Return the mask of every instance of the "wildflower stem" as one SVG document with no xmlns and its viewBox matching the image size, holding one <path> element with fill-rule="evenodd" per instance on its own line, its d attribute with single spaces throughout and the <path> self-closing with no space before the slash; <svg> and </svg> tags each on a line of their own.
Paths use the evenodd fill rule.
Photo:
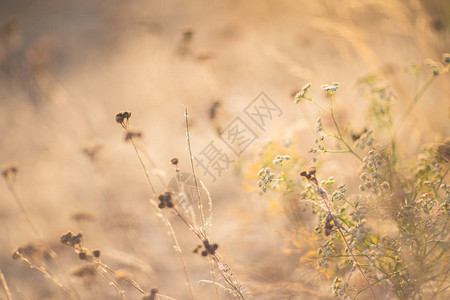
<svg viewBox="0 0 450 300">
<path fill-rule="evenodd" d="M 53 282 L 65 293 L 72 299 L 79 299 L 78 295 L 75 295 L 69 290 L 60 283 L 48 270 L 41 266 L 34 264 L 29 260 L 22 254 L 20 252 L 19 256 L 22 261 L 26 263 L 32 268 L 37 270 L 42 273 L 45 277 L 49 279 Z"/>
<path fill-rule="evenodd" d="M 124 277 L 123 280 L 127 282 L 142 294 L 145 294 L 145 292 L 138 284 L 138 283 L 131 279 L 127 277 Z M 103 268 L 107 270 L 113 274 L 117 277 L 119 277 L 119 274 L 114 270 L 108 266 L 103 263 L 99 261 L 94 261 L 94 263 L 98 266 Z"/>
<path fill-rule="evenodd" d="M 186 281 L 191 298 L 191 299 L 195 299 L 190 279 L 184 259 L 181 248 L 179 244 L 172 226 L 164 210 L 161 210 L 164 221 L 169 230 L 169 232 L 173 242 L 182 265 Z M 144 162 L 140 153 L 137 148 L 132 136 L 130 136 L 129 139 L 130 140 L 138 158 L 143 169 L 146 175 L 147 180 L 152 190 L 154 199 L 157 199 L 156 192 L 154 187 L 148 170 Z M 128 120 L 121 123 L 122 127 L 126 130 L 127 134 L 129 131 L 129 125 Z"/>
<path fill-rule="evenodd" d="M 322 152 L 327 153 L 350 153 L 350 151 L 348 150 L 332 150 L 326 149 Z"/>
<path fill-rule="evenodd" d="M 140 163 L 143 168 L 148 182 L 152 190 L 154 199 L 157 199 L 156 192 L 156 191 L 152 182 L 149 172 L 144 163 L 142 157 L 139 152 L 134 141 L 133 137 L 130 137 L 130 140 L 138 158 Z M 126 130 L 128 131 L 128 127 Z"/>
<path fill-rule="evenodd" d="M 414 97 L 413 100 L 406 109 L 402 115 L 399 121 L 399 126 L 396 127 L 400 129 L 403 123 L 414 107 L 417 103 L 422 97 L 428 88 L 434 80 L 436 76 L 432 72 L 424 84 Z"/>
<path fill-rule="evenodd" d="M 198 201 L 198 205 L 200 212 L 202 220 L 202 224 L 205 224 L 205 217 L 203 211 L 203 207 L 202 205 L 200 192 L 199 188 L 198 179 L 195 172 L 194 162 L 194 158 L 192 153 L 192 149 L 190 141 L 189 123 L 188 114 L 187 108 L 185 108 L 185 114 L 186 134 L 187 144 L 188 148 L 191 166 L 195 188 L 197 193 Z M 206 232 L 204 232 L 204 235 L 206 235 Z"/>
<path fill-rule="evenodd" d="M 97 265 L 97 269 L 99 274 L 103 277 L 104 277 L 107 282 L 116 290 L 123 300 L 127 300 L 128 299 L 126 296 L 124 291 L 120 289 L 120 288 L 117 283 L 113 281 L 113 279 L 109 277 L 107 271 L 99 265 Z"/>
<path fill-rule="evenodd" d="M 214 283 L 217 283 L 216 276 L 213 263 L 213 259 L 210 257 L 209 256 L 209 260 L 211 275 Z M 217 300 L 220 300 L 220 296 L 217 284 L 214 284 L 215 288 L 216 296 Z"/>
<path fill-rule="evenodd" d="M 12 297 L 9 289 L 5 278 L 3 273 L 2 272 L 0 268 L 0 282 L 4 290 L 6 297 L 7 300 L 12 300 Z"/>
<path fill-rule="evenodd" d="M 394 275 L 398 274 L 404 270 L 408 268 L 406 267 L 405 267 L 401 269 L 385 276 L 382 278 L 377 280 L 371 284 L 371 285 L 364 288 L 358 291 L 358 293 L 352 298 L 355 299 L 356 299 L 359 294 L 375 285 L 376 284 L 380 282 L 388 279 Z"/>
<path fill-rule="evenodd" d="M 333 100 L 334 96 L 332 94 L 331 96 L 331 104 L 329 108 L 329 113 L 332 119 L 336 129 L 338 133 L 338 136 L 336 136 L 346 147 L 350 153 L 351 153 L 357 158 L 361 161 L 362 161 L 362 158 L 356 153 L 353 150 L 347 143 L 343 138 L 341 132 L 340 128 L 337 123 L 335 116 L 334 117 Z"/>
<path fill-rule="evenodd" d="M 42 234 L 32 220 L 28 213 L 28 212 L 23 204 L 16 188 L 15 184 L 10 174 L 5 176 L 6 183 L 15 201 L 19 207 L 27 222 L 39 241 L 45 248 L 50 256 L 60 269 L 65 278 L 65 279 L 75 295 L 75 299 L 79 299 L 79 296 L 68 275 L 66 271 L 58 257 L 55 251 L 47 245 Z M 58 282 L 59 286 L 61 284 Z"/>
</svg>

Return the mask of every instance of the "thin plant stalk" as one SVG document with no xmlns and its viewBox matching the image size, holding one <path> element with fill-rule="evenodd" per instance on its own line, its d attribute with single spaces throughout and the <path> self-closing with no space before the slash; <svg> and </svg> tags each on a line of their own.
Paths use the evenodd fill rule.
<svg viewBox="0 0 450 300">
<path fill-rule="evenodd" d="M 200 212 L 202 220 L 202 224 L 205 224 L 205 219 L 204 215 L 203 210 L 199 188 L 198 180 L 195 171 L 194 162 L 194 158 L 192 153 L 192 149 L 190 141 L 189 123 L 188 118 L 188 112 L 186 107 L 185 112 L 186 133 L 187 144 L 189 153 L 189 154 L 191 166 L 195 187 L 197 193 L 198 201 L 198 205 Z"/>
<path fill-rule="evenodd" d="M 191 298 L 191 299 L 195 299 L 191 282 L 187 269 L 182 252 L 181 248 L 179 244 L 176 236 L 171 224 L 164 211 L 162 209 L 162 214 L 164 222 L 168 228 L 171 237 L 182 265 L 186 281 Z M 140 153 L 137 148 L 133 136 L 129 135 L 129 139 L 131 142 L 137 156 L 142 167 L 144 171 L 148 182 L 152 190 L 154 199 L 157 199 L 157 194 L 155 188 L 153 184 L 148 170 L 144 162 Z M 129 134 L 129 124 L 127 120 L 121 123 L 122 127 L 126 130 L 127 134 Z"/>
<path fill-rule="evenodd" d="M 339 127 L 337 123 L 336 119 L 334 115 L 333 103 L 333 99 L 334 95 L 331 95 L 331 104 L 329 109 L 329 113 L 332 119 L 336 129 L 338 133 L 338 136 L 334 136 L 338 139 L 345 145 L 349 152 L 350 152 L 357 158 L 361 161 L 363 161 L 361 157 L 355 152 L 354 151 L 343 138 Z"/>
<path fill-rule="evenodd" d="M 38 239 L 41 244 L 45 247 L 48 252 L 50 256 L 56 263 L 62 272 L 67 282 L 73 291 L 75 295 L 75 299 L 80 299 L 80 298 L 67 273 L 65 269 L 54 250 L 48 246 L 44 239 L 42 234 L 32 220 L 27 211 L 20 197 L 16 188 L 13 176 L 14 176 L 16 171 L 13 173 L 7 171 L 2 171 L 8 188 L 19 208 L 27 221 L 28 224 Z M 58 281 L 58 285 L 62 285 L 59 283 Z"/>
<path fill-rule="evenodd" d="M 198 179 L 196 175 L 194 164 L 194 158 L 192 153 L 192 149 L 190 140 L 191 138 L 189 128 L 188 110 L 185 107 L 185 115 L 186 133 L 186 137 L 189 154 L 190 161 L 195 187 L 197 193 L 198 201 L 198 206 L 200 213 L 202 221 L 203 233 L 204 238 L 207 239 L 206 233 L 207 229 L 207 225 L 203 210 L 203 206 L 201 201 L 201 197 L 199 188 Z M 211 273 L 212 278 L 214 282 L 216 282 L 216 278 L 212 258 L 208 256 Z M 217 299 L 220 300 L 220 296 L 218 286 L 214 284 Z M 210 209 L 212 201 L 209 196 L 210 204 Z M 199 232 L 202 232 L 201 228 Z M 202 184 L 203 188 L 205 186 Z"/>
<path fill-rule="evenodd" d="M 23 254 L 19 253 L 18 252 L 19 259 L 28 264 L 32 269 L 35 269 L 42 273 L 45 277 L 51 280 L 57 286 L 66 294 L 72 299 L 79 299 L 79 297 L 75 295 L 68 289 L 61 284 L 56 277 L 53 276 L 48 270 L 41 266 L 36 265 L 26 258 Z"/>
<path fill-rule="evenodd" d="M 126 296 L 125 292 L 122 290 L 120 288 L 116 282 L 111 278 L 109 276 L 106 270 L 99 265 L 97 265 L 97 269 L 99 274 L 103 277 L 105 278 L 105 279 L 108 283 L 110 285 L 116 290 L 123 300 L 127 300 L 128 299 Z"/>
<path fill-rule="evenodd" d="M 7 300 L 12 300 L 12 298 L 11 293 L 9 289 L 4 275 L 0 268 L 0 282 L 4 290 L 6 297 Z"/>
</svg>

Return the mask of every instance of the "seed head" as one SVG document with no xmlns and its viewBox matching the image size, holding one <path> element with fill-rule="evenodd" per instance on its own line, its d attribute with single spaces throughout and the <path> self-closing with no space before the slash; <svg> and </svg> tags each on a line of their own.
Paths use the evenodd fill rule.
<svg viewBox="0 0 450 300">
<path fill-rule="evenodd" d="M 96 249 L 92 251 L 92 253 L 95 258 L 99 258 L 101 255 L 101 251 L 98 249 Z"/>
<path fill-rule="evenodd" d="M 120 112 L 122 113 L 117 113 L 115 118 L 116 122 L 120 124 L 124 122 L 124 121 L 129 119 L 131 115 L 131 112 Z"/>
</svg>

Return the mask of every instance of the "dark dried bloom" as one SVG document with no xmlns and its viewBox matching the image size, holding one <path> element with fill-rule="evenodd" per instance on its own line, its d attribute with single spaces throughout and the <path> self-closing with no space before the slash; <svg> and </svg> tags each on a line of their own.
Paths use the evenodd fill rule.
<svg viewBox="0 0 450 300">
<path fill-rule="evenodd" d="M 155 300 L 156 298 L 157 292 L 158 294 L 158 289 L 154 288 L 152 289 L 151 289 L 150 293 L 146 293 L 142 298 L 142 300 Z"/>
<path fill-rule="evenodd" d="M 81 233 L 79 233 L 75 235 L 73 232 L 70 231 L 60 237 L 60 242 L 69 246 L 74 247 L 81 245 L 83 234 Z"/>
<path fill-rule="evenodd" d="M 177 165 L 179 162 L 178 158 L 172 158 L 171 161 L 172 166 L 173 165 Z"/>
<path fill-rule="evenodd" d="M 304 177 L 309 180 L 316 181 L 315 174 L 316 174 L 316 170 L 314 167 L 312 168 L 308 171 L 302 171 L 300 174 L 300 176 Z"/>
<path fill-rule="evenodd" d="M 171 193 L 169 192 L 165 192 L 164 194 L 160 194 L 158 198 L 158 199 L 160 202 L 158 205 L 158 206 L 160 209 L 165 208 L 165 207 L 170 208 L 174 207 L 174 205 L 172 201 Z"/>
<path fill-rule="evenodd" d="M 326 218 L 324 228 L 325 226 L 325 235 L 328 236 L 330 235 L 331 231 L 334 226 L 332 222 L 333 220 L 333 218 L 331 214 L 328 214 Z"/>
<path fill-rule="evenodd" d="M 15 260 L 19 259 L 21 257 L 22 253 L 19 252 L 19 249 L 15 249 L 12 254 L 12 259 Z"/>
<path fill-rule="evenodd" d="M 88 256 L 88 252 L 87 249 L 82 249 L 78 254 L 79 258 L 82 260 L 86 260 Z"/>
<path fill-rule="evenodd" d="M 10 165 L 2 167 L 2 175 L 6 178 L 11 177 L 9 176 L 15 175 L 18 171 L 18 169 L 16 165 Z"/>
<path fill-rule="evenodd" d="M 203 242 L 203 244 L 205 249 L 206 250 L 201 252 L 202 256 L 207 256 L 209 254 L 214 255 L 216 250 L 218 249 L 218 244 L 215 244 L 217 243 L 211 245 L 207 239 L 206 238 Z"/>
<path fill-rule="evenodd" d="M 101 251 L 98 249 L 96 249 L 92 251 L 92 253 L 95 258 L 99 258 L 101 255 Z"/>
<path fill-rule="evenodd" d="M 443 61 L 446 63 L 450 63 L 450 53 L 444 53 L 443 56 Z"/>
<path fill-rule="evenodd" d="M 121 113 L 117 113 L 116 115 L 116 119 L 115 117 L 116 122 L 121 124 L 122 123 L 126 120 L 128 120 L 131 115 L 131 113 L 129 112 L 123 112 Z"/>
</svg>

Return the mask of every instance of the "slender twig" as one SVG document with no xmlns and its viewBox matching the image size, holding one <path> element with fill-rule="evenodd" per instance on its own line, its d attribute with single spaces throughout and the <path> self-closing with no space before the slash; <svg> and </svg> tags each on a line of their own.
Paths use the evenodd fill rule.
<svg viewBox="0 0 450 300">
<path fill-rule="evenodd" d="M 33 263 L 29 260 L 21 253 L 16 252 L 16 253 L 20 259 L 21 260 L 26 263 L 32 268 L 37 270 L 42 273 L 45 277 L 49 279 L 65 293 L 71 298 L 74 299 L 80 299 L 76 296 L 69 290 L 60 283 L 57 278 L 52 275 L 48 270 L 41 266 L 37 265 Z"/>
<path fill-rule="evenodd" d="M 422 97 L 428 88 L 432 83 L 434 80 L 436 76 L 432 72 L 424 84 L 414 97 L 412 101 L 408 106 L 400 118 L 398 127 L 396 128 L 401 128 L 401 127 L 403 123 L 414 107 Z"/>
<path fill-rule="evenodd" d="M 14 172 L 10 172 L 7 170 L 3 171 L 3 175 L 5 179 L 8 188 L 18 206 L 25 218 L 28 224 L 36 236 L 39 241 L 45 248 L 50 256 L 53 260 L 57 264 L 74 294 L 76 299 L 80 298 L 76 289 L 73 285 L 64 267 L 58 257 L 55 251 L 48 245 L 44 239 L 42 234 L 32 220 L 19 195 L 14 181 L 14 176 L 17 171 L 16 168 Z"/>
<path fill-rule="evenodd" d="M 186 281 L 191 298 L 191 299 L 195 299 L 190 278 L 187 269 L 182 252 L 182 251 L 172 226 L 163 209 L 162 211 L 162 215 L 164 222 L 168 228 L 171 237 L 183 268 L 184 273 Z M 154 186 L 150 177 L 150 174 L 135 143 L 133 137 L 129 131 L 129 123 L 128 118 L 121 123 L 122 127 L 125 129 L 141 165 L 145 173 L 148 182 L 151 188 L 153 194 L 153 198 L 157 200 L 157 195 L 156 190 Z"/>
<path fill-rule="evenodd" d="M 188 113 L 187 108 L 185 108 L 185 114 L 186 134 L 187 144 L 190 158 L 191 168 L 193 174 L 193 178 L 198 199 L 198 205 L 200 212 L 202 220 L 202 224 L 205 224 L 205 219 L 202 205 L 200 192 L 199 188 L 198 179 L 195 172 L 194 161 L 194 157 L 192 153 L 192 149 L 190 141 L 191 138 L 189 130 L 189 126 Z"/>
<path fill-rule="evenodd" d="M 94 261 L 96 260 L 92 261 L 98 266 L 99 266 L 107 270 L 113 274 L 117 277 L 120 278 L 128 283 L 132 286 L 142 294 L 145 294 L 145 291 L 141 288 L 137 282 L 127 277 L 118 276 L 120 275 L 114 270 L 105 264 L 100 261 Z"/>
<path fill-rule="evenodd" d="M 7 300 L 12 300 L 12 298 L 11 293 L 9 289 L 4 275 L 0 268 L 0 282 L 4 290 Z"/>
<path fill-rule="evenodd" d="M 343 138 L 341 131 L 337 123 L 336 119 L 334 115 L 333 102 L 333 95 L 331 95 L 331 104 L 329 109 L 329 113 L 332 119 L 338 134 L 337 138 L 345 145 L 349 152 L 350 152 L 357 158 L 361 161 L 362 161 L 362 158 L 355 152 L 353 150 Z"/>
<path fill-rule="evenodd" d="M 105 279 L 108 283 L 110 285 L 115 289 L 116 289 L 119 294 L 123 300 L 127 300 L 128 299 L 126 296 L 125 291 L 121 290 L 117 283 L 111 278 L 110 277 L 105 269 L 101 268 L 103 267 L 99 265 L 97 265 L 97 270 L 100 275 L 105 278 Z"/>
</svg>

